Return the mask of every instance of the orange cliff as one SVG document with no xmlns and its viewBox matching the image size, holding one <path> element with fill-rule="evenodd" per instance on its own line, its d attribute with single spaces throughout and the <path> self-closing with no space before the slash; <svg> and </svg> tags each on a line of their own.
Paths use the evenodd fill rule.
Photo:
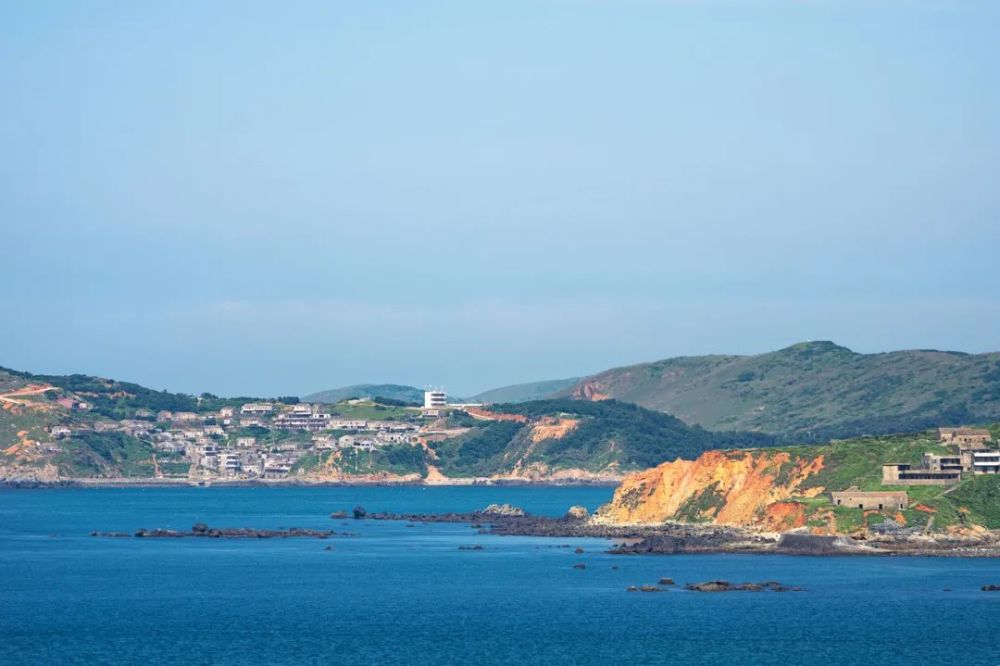
<svg viewBox="0 0 1000 666">
<path fill-rule="evenodd" d="M 679 459 L 626 477 L 616 491 L 611 502 L 600 510 L 594 521 L 612 524 L 662 523 L 668 521 L 693 521 L 757 527 L 771 532 L 805 526 L 806 514 L 804 505 L 789 500 L 796 497 L 814 497 L 823 491 L 822 487 L 801 488 L 803 482 L 823 469 L 823 456 L 792 461 L 788 453 L 777 451 L 708 451 L 693 461 Z"/>
</svg>

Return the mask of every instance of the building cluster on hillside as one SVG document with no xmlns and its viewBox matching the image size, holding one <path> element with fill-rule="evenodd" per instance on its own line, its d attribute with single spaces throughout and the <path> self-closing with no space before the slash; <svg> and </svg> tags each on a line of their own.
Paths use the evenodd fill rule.
<svg viewBox="0 0 1000 666">
<path fill-rule="evenodd" d="M 924 453 L 922 462 L 917 465 L 906 463 L 893 463 L 882 465 L 883 485 L 951 485 L 971 476 L 986 474 L 1000 474 L 1000 448 L 993 444 L 991 434 L 988 430 L 972 428 L 939 428 L 939 441 L 953 449 L 947 454 Z"/>
<path fill-rule="evenodd" d="M 372 451 L 392 445 L 419 445 L 420 419 L 437 413 L 445 404 L 444 392 L 436 392 L 431 410 L 415 407 L 402 420 L 352 418 L 335 416 L 322 405 L 254 402 L 207 412 L 136 410 L 138 418 L 117 421 L 102 420 L 86 424 L 77 423 L 52 426 L 49 431 L 54 440 L 70 438 L 84 431 L 103 433 L 119 432 L 150 443 L 155 452 L 153 461 L 158 473 L 164 462 L 173 462 L 175 469 L 187 464 L 188 476 L 206 478 L 280 479 L 291 475 L 297 462 L 305 456 L 333 451 Z M 353 400 L 355 406 L 365 401 Z"/>
</svg>

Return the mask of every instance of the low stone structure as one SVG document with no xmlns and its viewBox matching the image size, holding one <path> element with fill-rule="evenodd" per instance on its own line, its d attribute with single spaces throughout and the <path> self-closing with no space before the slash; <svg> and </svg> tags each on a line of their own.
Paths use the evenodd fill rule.
<svg viewBox="0 0 1000 666">
<path fill-rule="evenodd" d="M 832 500 L 835 505 L 870 510 L 901 510 L 907 508 L 908 500 L 907 492 L 901 491 L 861 491 L 856 488 L 851 488 L 845 491 L 831 493 Z"/>
<path fill-rule="evenodd" d="M 969 428 L 959 427 L 961 428 L 939 428 L 939 438 L 941 442 L 963 445 L 972 445 L 985 446 L 993 438 L 987 429 Z"/>
</svg>

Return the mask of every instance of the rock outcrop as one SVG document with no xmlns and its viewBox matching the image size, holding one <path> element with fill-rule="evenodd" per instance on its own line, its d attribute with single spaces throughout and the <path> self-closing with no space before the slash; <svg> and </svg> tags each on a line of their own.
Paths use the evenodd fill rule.
<svg viewBox="0 0 1000 666">
<path fill-rule="evenodd" d="M 770 531 L 783 531 L 804 526 L 806 521 L 805 507 L 793 499 L 797 497 L 814 497 L 824 490 L 819 485 L 803 489 L 803 482 L 824 469 L 824 456 L 794 459 L 786 451 L 709 451 L 692 461 L 679 459 L 626 477 L 610 502 L 599 510 L 594 521 L 608 524 L 655 524 L 670 521 L 706 522 L 721 525 L 751 526 Z"/>
</svg>

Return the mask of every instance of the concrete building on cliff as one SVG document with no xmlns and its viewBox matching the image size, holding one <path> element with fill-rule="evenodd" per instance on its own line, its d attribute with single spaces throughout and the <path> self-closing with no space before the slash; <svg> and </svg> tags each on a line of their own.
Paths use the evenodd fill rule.
<svg viewBox="0 0 1000 666">
<path fill-rule="evenodd" d="M 935 470 L 917 467 L 907 463 L 892 463 L 882 465 L 882 485 L 896 486 L 903 485 L 949 485 L 957 483 L 961 480 L 962 474 L 960 470 L 947 469 Z"/>
</svg>

